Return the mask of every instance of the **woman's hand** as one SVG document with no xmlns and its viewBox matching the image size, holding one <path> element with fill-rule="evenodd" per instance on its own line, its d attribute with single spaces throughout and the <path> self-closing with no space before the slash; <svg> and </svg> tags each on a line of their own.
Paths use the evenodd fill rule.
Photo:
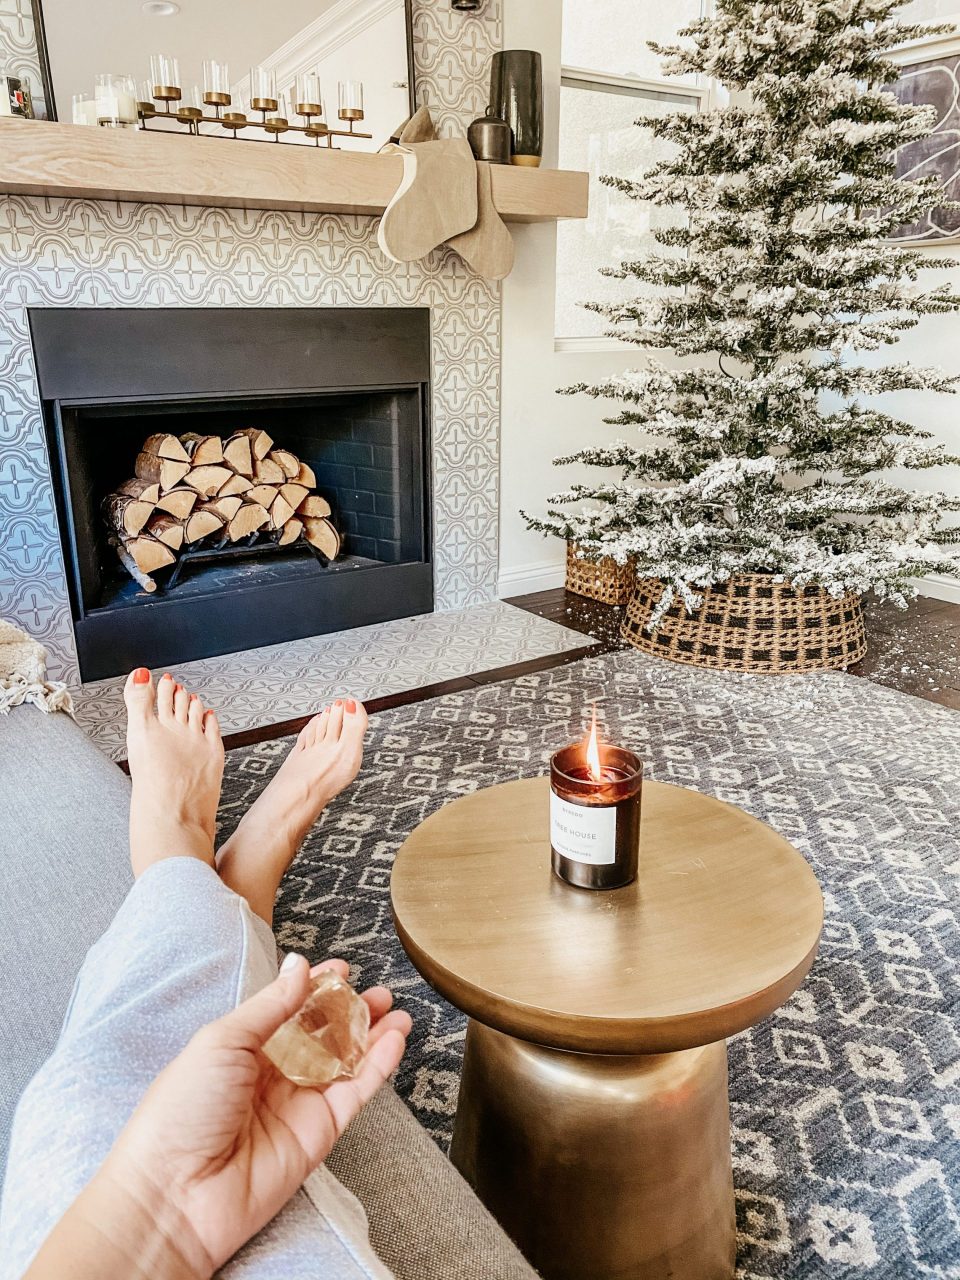
<svg viewBox="0 0 960 1280">
<path fill-rule="evenodd" d="M 117 1141 L 105 1167 L 115 1185 L 136 1185 L 141 1203 L 158 1194 L 197 1243 L 180 1241 L 181 1252 L 204 1259 L 212 1273 L 273 1217 L 329 1153 L 341 1132 L 399 1064 L 411 1024 L 407 1013 L 390 1010 L 392 998 L 387 988 L 375 987 L 362 995 L 371 1009 L 369 1048 L 354 1078 L 334 1082 L 322 1092 L 292 1084 L 277 1072 L 260 1050 L 272 1033 L 301 1006 L 308 993 L 310 972 L 305 958 L 288 954 L 278 979 L 226 1016 L 202 1029 L 154 1082 Z M 347 964 L 330 960 L 317 968 L 333 968 L 346 976 Z"/>
</svg>

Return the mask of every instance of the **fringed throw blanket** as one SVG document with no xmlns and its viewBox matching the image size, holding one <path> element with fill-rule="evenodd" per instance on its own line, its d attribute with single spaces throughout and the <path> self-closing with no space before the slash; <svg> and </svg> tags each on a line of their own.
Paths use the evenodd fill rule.
<svg viewBox="0 0 960 1280">
<path fill-rule="evenodd" d="M 51 682 L 46 679 L 46 650 L 42 645 L 11 623 L 0 619 L 0 714 L 5 714 L 13 707 L 28 702 L 38 706 L 43 712 L 64 711 L 73 714 L 72 698 L 64 682 Z"/>
</svg>

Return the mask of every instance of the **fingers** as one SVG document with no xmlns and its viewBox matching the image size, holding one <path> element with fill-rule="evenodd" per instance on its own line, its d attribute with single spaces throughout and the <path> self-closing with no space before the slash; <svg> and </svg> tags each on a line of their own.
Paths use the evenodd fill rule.
<svg viewBox="0 0 960 1280">
<path fill-rule="evenodd" d="M 335 1082 L 326 1089 L 323 1096 L 333 1118 L 338 1136 L 342 1133 L 351 1120 L 374 1095 L 397 1067 L 402 1057 L 407 1042 L 403 1032 L 395 1028 L 388 1028 L 372 1045 L 365 1057 L 358 1073 L 354 1078 Z"/>
<path fill-rule="evenodd" d="M 377 986 L 364 991 L 361 997 L 369 1006 L 372 1023 L 383 1017 L 391 1008 L 393 1001 L 393 995 L 387 987 Z"/>
<path fill-rule="evenodd" d="M 334 969 L 342 978 L 347 978 L 349 973 L 349 966 L 347 961 L 340 959 L 327 959 L 312 967 L 310 971 L 311 977 L 326 969 Z"/>
<path fill-rule="evenodd" d="M 409 1014 L 403 1010 L 393 1010 L 378 1020 L 370 1029 L 368 1044 L 368 1051 L 380 1039 L 390 1031 L 398 1031 L 406 1038 L 412 1029 L 412 1020 Z"/>
<path fill-rule="evenodd" d="M 280 1025 L 300 1008 L 309 993 L 309 967 L 305 958 L 295 953 L 288 953 L 277 979 L 252 997 L 242 1003 L 229 1014 L 210 1025 L 210 1029 L 225 1042 L 241 1048 L 259 1049 Z"/>
</svg>

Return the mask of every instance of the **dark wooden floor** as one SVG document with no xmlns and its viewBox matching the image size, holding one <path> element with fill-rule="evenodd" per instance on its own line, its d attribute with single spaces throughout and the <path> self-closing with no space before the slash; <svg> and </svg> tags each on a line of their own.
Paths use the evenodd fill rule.
<svg viewBox="0 0 960 1280">
<path fill-rule="evenodd" d="M 873 602 L 866 606 L 869 649 L 864 659 L 850 669 L 850 673 L 951 708 L 960 709 L 960 605 L 920 596 L 907 611 Z M 625 647 L 618 634 L 622 609 L 584 599 L 560 588 L 507 600 L 514 605 L 591 636 L 609 651 Z"/>
</svg>

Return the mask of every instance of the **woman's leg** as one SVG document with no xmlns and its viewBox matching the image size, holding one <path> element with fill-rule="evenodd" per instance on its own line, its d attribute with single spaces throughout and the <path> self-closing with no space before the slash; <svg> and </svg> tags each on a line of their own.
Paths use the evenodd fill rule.
<svg viewBox="0 0 960 1280">
<path fill-rule="evenodd" d="M 216 817 L 223 772 L 224 752 L 215 712 L 205 709 L 200 699 L 166 674 L 159 681 L 155 691 L 150 672 L 141 667 L 129 675 L 124 692 L 128 715 L 127 750 L 132 782 L 130 817 L 130 851 L 134 874 L 138 877 L 150 866 L 164 858 L 190 856 L 213 866 Z"/>
<path fill-rule="evenodd" d="M 269 925 L 272 921 L 274 905 L 280 882 L 304 839 L 326 805 L 352 782 L 360 769 L 367 718 L 363 705 L 353 699 L 339 700 L 311 720 L 301 733 L 280 769 L 217 854 L 216 865 L 223 882 L 247 900 L 252 910 Z"/>
<path fill-rule="evenodd" d="M 276 945 L 269 927 L 213 870 L 214 822 L 224 755 L 215 718 L 171 680 L 159 680 L 157 689 L 137 671 L 127 683 L 128 749 L 132 775 L 131 854 L 137 880 L 105 935 L 90 950 L 79 975 L 57 1048 L 28 1086 L 17 1108 L 0 1216 L 0 1280 L 17 1280 L 50 1230 L 101 1165 L 115 1139 L 153 1079 L 198 1030 L 268 983 L 276 974 Z M 387 1275 L 370 1250 L 360 1206 L 328 1175 L 311 1175 L 311 1199 L 303 1191 L 228 1266 L 223 1275 L 289 1280 L 294 1275 L 321 1274 L 333 1280 L 369 1280 Z M 303 761 L 284 775 L 290 803 L 294 802 L 293 778 L 316 800 L 318 786 L 306 784 Z M 297 746 L 301 752 L 317 743 L 315 731 Z M 274 790 L 278 814 L 286 791 Z M 321 1197 L 315 1191 L 324 1176 L 329 1184 Z M 344 768 L 341 752 L 331 753 Z"/>
</svg>

